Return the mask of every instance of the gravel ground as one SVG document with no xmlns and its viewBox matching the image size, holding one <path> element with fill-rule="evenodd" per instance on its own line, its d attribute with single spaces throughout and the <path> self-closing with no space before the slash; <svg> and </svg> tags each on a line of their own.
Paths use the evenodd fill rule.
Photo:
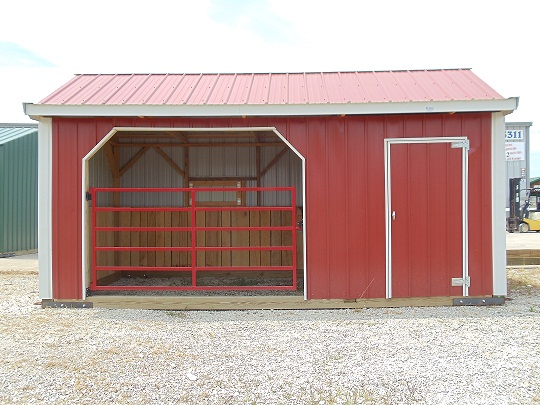
<svg viewBox="0 0 540 405">
<path fill-rule="evenodd" d="M 509 269 L 512 300 L 501 307 L 465 307 L 303 311 L 164 311 L 85 309 L 42 309 L 37 303 L 37 270 L 30 268 L 0 268 L 0 403 L 7 404 L 345 404 L 367 403 L 376 404 L 418 403 L 435 404 L 540 404 L 540 267 Z"/>
</svg>

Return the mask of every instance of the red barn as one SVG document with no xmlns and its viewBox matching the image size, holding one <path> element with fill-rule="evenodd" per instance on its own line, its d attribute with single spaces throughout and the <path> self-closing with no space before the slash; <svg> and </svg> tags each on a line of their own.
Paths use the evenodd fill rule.
<svg viewBox="0 0 540 405">
<path fill-rule="evenodd" d="M 247 307 L 306 308 L 487 303 L 506 295 L 504 148 L 505 115 L 517 108 L 517 98 L 504 98 L 468 69 L 406 71 L 243 74 L 155 74 L 79 75 L 37 104 L 25 103 L 25 113 L 39 122 L 39 265 L 40 295 L 45 303 L 167 308 L 234 308 Z"/>
</svg>

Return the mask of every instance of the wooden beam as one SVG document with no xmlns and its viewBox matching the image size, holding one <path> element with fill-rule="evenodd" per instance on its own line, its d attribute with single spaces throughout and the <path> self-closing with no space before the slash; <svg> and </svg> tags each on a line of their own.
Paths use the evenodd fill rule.
<svg viewBox="0 0 540 405">
<path fill-rule="evenodd" d="M 453 297 L 400 298 L 388 299 L 381 298 L 348 300 L 336 299 L 304 300 L 301 295 L 281 296 L 181 296 L 96 296 L 89 296 L 86 301 L 92 303 L 94 307 L 107 308 L 173 310 L 235 310 L 258 309 L 285 309 L 289 310 L 306 309 L 334 309 L 357 308 L 381 308 L 406 307 L 453 306 Z"/>
<path fill-rule="evenodd" d="M 265 175 L 272 166 L 276 164 L 283 155 L 287 152 L 288 148 L 289 147 L 284 147 L 261 172 L 260 175 L 261 178 Z"/>
<path fill-rule="evenodd" d="M 114 137 L 116 142 L 116 139 L 124 139 L 128 138 L 137 139 L 154 139 L 158 138 L 167 139 L 171 139 L 172 135 L 168 132 L 164 133 L 132 133 L 118 132 Z"/>
<path fill-rule="evenodd" d="M 183 177 L 185 174 L 183 170 L 158 146 L 154 146 L 154 148 L 157 152 L 159 154 L 168 162 L 171 167 Z"/>
<path fill-rule="evenodd" d="M 156 147 L 154 146 L 163 147 L 163 146 L 170 147 L 183 147 L 187 148 L 196 147 L 245 147 L 268 146 L 283 146 L 283 142 L 238 142 L 210 143 L 192 143 L 188 144 L 180 143 L 132 143 L 122 142 L 124 143 L 116 143 L 115 146 L 124 147 Z"/>
<path fill-rule="evenodd" d="M 136 155 L 131 158 L 129 162 L 120 169 L 120 176 L 122 176 L 128 170 L 143 156 L 146 151 L 150 149 L 150 146 L 144 145 L 137 153 Z"/>
<path fill-rule="evenodd" d="M 187 144 L 189 142 L 187 138 L 182 133 L 176 132 L 167 132 L 165 133 L 171 137 L 178 139 L 182 142 Z"/>
<path fill-rule="evenodd" d="M 118 154 L 115 147 L 110 143 L 106 143 L 104 147 L 108 163 L 111 173 L 113 181 L 113 187 L 116 188 L 120 187 L 120 181 L 121 173 L 119 169 L 119 163 Z M 116 208 L 120 203 L 120 197 L 119 193 L 113 193 L 113 204 Z"/>
<path fill-rule="evenodd" d="M 227 182 L 233 181 L 237 182 L 238 181 L 254 181 L 258 179 L 255 177 L 227 177 L 225 176 L 221 177 L 217 176 L 219 177 L 190 177 L 190 181 L 229 181 Z"/>
<path fill-rule="evenodd" d="M 114 181 L 114 178 L 119 179 L 121 175 L 120 173 L 119 164 L 117 157 L 117 155 L 113 149 L 113 147 L 110 143 L 106 143 L 104 147 L 109 167 L 110 170 Z"/>
</svg>

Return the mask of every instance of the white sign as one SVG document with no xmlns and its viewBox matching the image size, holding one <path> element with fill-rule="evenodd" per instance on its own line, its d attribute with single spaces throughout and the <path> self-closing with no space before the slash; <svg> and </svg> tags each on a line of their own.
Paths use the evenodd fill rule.
<svg viewBox="0 0 540 405">
<path fill-rule="evenodd" d="M 510 140 L 518 140 L 516 139 L 522 140 L 523 138 L 523 130 L 506 130 L 505 133 L 505 139 Z"/>
<path fill-rule="evenodd" d="M 505 149 L 506 161 L 514 161 L 525 160 L 525 142 L 505 142 Z"/>
</svg>

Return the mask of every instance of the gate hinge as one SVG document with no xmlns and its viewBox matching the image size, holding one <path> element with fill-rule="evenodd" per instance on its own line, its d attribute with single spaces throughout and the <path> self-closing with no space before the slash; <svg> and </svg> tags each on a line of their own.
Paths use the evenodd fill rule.
<svg viewBox="0 0 540 405">
<path fill-rule="evenodd" d="M 463 286 L 470 287 L 470 277 L 468 276 L 464 278 L 452 278 L 451 281 L 451 285 L 454 286 Z"/>
<path fill-rule="evenodd" d="M 470 143 L 468 139 L 466 139 L 462 141 L 452 142 L 451 145 L 452 148 L 465 148 L 468 152 L 470 148 Z"/>
<path fill-rule="evenodd" d="M 85 197 L 86 201 L 91 201 L 92 199 L 92 194 L 90 192 L 86 192 L 86 193 Z"/>
</svg>

